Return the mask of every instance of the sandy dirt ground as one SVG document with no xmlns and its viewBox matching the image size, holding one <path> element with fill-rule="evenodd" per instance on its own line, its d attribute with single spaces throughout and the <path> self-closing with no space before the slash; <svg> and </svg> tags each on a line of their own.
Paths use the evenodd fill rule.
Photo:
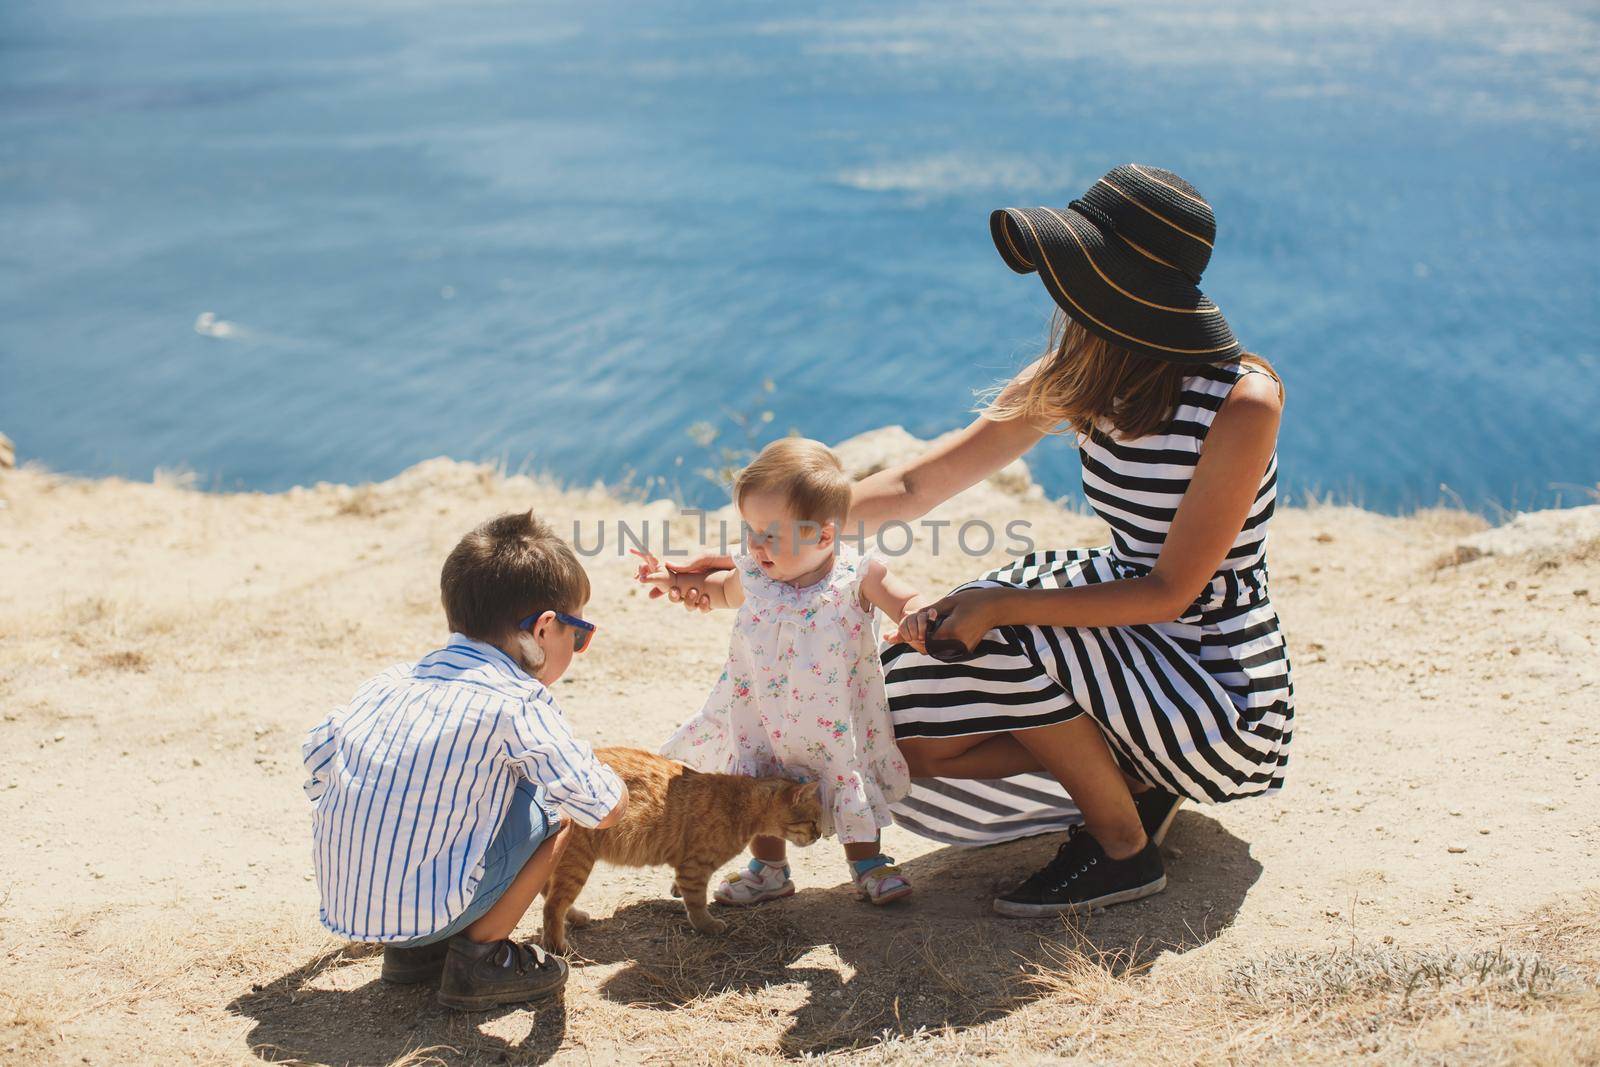
<svg viewBox="0 0 1600 1067">
<path fill-rule="evenodd" d="M 1332 505 L 1282 508 L 1270 540 L 1274 590 L 1291 644 L 1299 709 L 1288 788 L 1275 799 L 1184 809 L 1165 845 L 1171 885 L 1163 895 L 1075 922 L 999 920 L 988 913 L 990 895 L 1046 860 L 1056 835 L 973 851 L 937 846 L 895 828 L 885 839 L 917 885 L 908 904 L 876 911 L 849 898 L 840 850 L 826 842 L 796 855 L 797 897 L 735 916 L 726 939 L 698 938 L 666 894 L 665 872 L 600 869 L 582 898 L 596 922 L 576 933 L 573 978 L 563 1004 L 462 1017 L 437 1009 L 427 991 L 382 986 L 371 949 L 339 943 L 317 926 L 299 752 L 301 733 L 370 674 L 441 643 L 438 566 L 460 533 L 497 512 L 531 507 L 589 541 L 621 519 L 659 535 L 674 509 L 434 460 L 381 485 L 235 495 L 202 494 L 169 477 L 152 484 L 73 480 L 30 469 L 0 472 L 0 1063 L 730 1061 L 827 1053 L 882 1062 L 956 1058 L 1141 1062 L 1304 1060 L 1563 1062 L 1600 1060 L 1600 730 L 1600 528 L 1578 525 L 1554 540 L 1464 549 L 1486 524 L 1447 510 L 1394 518 Z M 652 747 L 699 705 L 721 666 L 729 621 L 648 602 L 612 540 L 589 564 L 601 637 L 557 690 L 577 730 L 598 742 Z M 989 484 L 950 504 L 943 516 L 1025 520 L 1039 545 L 1103 544 L 1098 520 Z M 997 563 L 921 544 L 902 569 L 926 589 L 940 592 Z"/>
</svg>

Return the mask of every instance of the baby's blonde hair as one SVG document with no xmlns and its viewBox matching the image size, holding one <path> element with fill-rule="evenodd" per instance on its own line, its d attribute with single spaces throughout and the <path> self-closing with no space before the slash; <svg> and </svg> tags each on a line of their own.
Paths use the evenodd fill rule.
<svg viewBox="0 0 1600 1067">
<path fill-rule="evenodd" d="M 742 507 L 745 494 L 752 492 L 772 492 L 782 496 L 796 519 L 820 524 L 832 521 L 842 524 L 849 514 L 852 497 L 852 481 L 830 449 L 819 441 L 797 437 L 785 437 L 770 443 L 735 477 L 734 502 Z"/>
</svg>

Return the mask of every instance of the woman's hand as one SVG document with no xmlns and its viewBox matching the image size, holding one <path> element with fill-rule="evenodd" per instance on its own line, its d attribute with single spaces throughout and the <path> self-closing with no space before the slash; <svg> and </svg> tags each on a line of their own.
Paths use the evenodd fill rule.
<svg viewBox="0 0 1600 1067">
<path fill-rule="evenodd" d="M 919 652 L 926 653 L 927 632 L 931 624 L 938 620 L 937 638 L 959 640 L 968 650 L 975 649 L 985 634 L 1001 623 L 994 616 L 996 597 L 1002 590 L 986 588 L 975 588 L 956 592 L 906 615 L 901 621 L 895 640 L 910 645 Z"/>
<path fill-rule="evenodd" d="M 670 602 L 681 603 L 689 611 L 711 612 L 713 605 L 700 584 L 692 577 L 734 568 L 732 558 L 726 555 L 704 554 L 682 565 L 664 564 L 652 554 L 631 548 L 632 553 L 642 559 L 635 579 L 651 586 L 649 597 L 654 599 L 666 596 Z"/>
<path fill-rule="evenodd" d="M 894 635 L 894 642 L 910 645 L 919 652 L 926 652 L 926 632 L 940 616 L 934 606 L 930 605 L 907 612 L 900 621 L 898 630 Z"/>
</svg>

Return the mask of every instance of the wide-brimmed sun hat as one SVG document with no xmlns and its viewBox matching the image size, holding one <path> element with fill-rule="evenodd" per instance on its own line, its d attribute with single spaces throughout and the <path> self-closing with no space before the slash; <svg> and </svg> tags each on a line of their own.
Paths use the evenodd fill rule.
<svg viewBox="0 0 1600 1067">
<path fill-rule="evenodd" d="M 1239 356 L 1242 348 L 1217 306 L 1199 290 L 1199 282 L 1212 253 L 1217 228 L 1210 204 L 1190 185 L 1171 171 L 1135 163 L 1116 167 L 1065 208 L 1003 208 L 990 214 L 992 239 L 1007 265 L 1020 274 L 1037 272 L 1051 296 L 1068 316 L 1105 341 L 1162 360 L 1185 364 L 1215 363 Z"/>
</svg>

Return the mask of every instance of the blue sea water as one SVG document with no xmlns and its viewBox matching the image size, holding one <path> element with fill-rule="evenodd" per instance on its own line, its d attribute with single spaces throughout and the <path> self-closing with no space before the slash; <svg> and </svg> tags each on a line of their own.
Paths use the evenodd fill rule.
<svg viewBox="0 0 1600 1067">
<path fill-rule="evenodd" d="M 1205 284 L 1247 345 L 1274 360 L 1289 383 L 1281 455 L 1284 486 L 1395 511 L 1448 499 L 1486 508 L 1586 502 L 1600 476 L 1600 10 L 1591 3 L 1090 3 L 407 3 L 366 0 L 10 0 L 0 8 L 0 425 L 24 455 L 61 471 L 148 477 L 157 466 L 193 468 L 205 487 L 229 489 L 382 478 L 433 454 L 501 460 L 579 482 L 628 477 L 708 503 L 722 492 L 701 473 L 727 448 L 794 430 L 832 441 L 891 422 L 928 437 L 965 422 L 978 389 L 1025 362 L 1041 342 L 1051 304 L 1037 280 L 1012 275 L 991 248 L 986 215 L 1000 205 L 1065 204 L 1110 166 L 1133 159 L 1180 171 L 1213 202 L 1221 231 Z M 1029 458 L 1052 495 L 1078 492 L 1073 450 L 1048 442 Z"/>
</svg>

